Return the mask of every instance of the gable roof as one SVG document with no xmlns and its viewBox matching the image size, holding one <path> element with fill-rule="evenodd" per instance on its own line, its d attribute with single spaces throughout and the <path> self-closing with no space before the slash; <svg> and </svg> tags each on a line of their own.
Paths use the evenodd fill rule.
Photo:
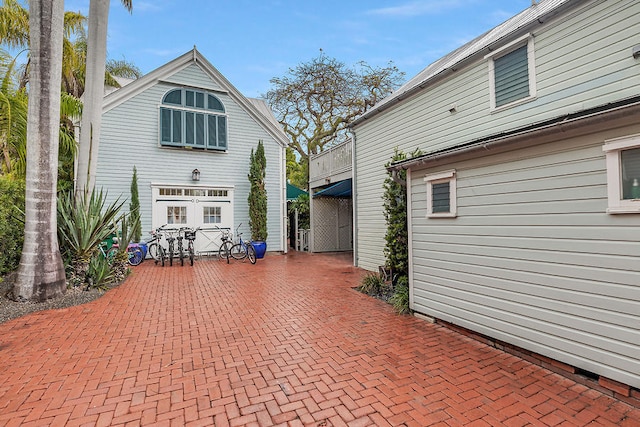
<svg viewBox="0 0 640 427">
<path fill-rule="evenodd" d="M 288 138 L 273 115 L 266 103 L 262 100 L 248 98 L 241 94 L 194 46 L 193 50 L 189 51 L 173 60 L 115 91 L 107 94 L 103 101 L 103 113 L 109 111 L 132 97 L 141 93 L 161 81 L 166 81 L 174 74 L 193 64 L 198 66 L 214 81 L 218 83 L 224 92 L 238 104 L 255 120 L 283 147 L 288 145 Z M 217 92 L 221 92 L 220 88 L 205 88 Z"/>
<path fill-rule="evenodd" d="M 537 3 L 533 2 L 531 6 L 508 20 L 434 62 L 408 81 L 398 89 L 375 105 L 372 109 L 366 112 L 356 119 L 350 126 L 355 126 L 419 92 L 471 62 L 483 57 L 499 47 L 504 45 L 539 26 L 561 13 L 584 2 L 584 0 L 543 0 Z"/>
</svg>

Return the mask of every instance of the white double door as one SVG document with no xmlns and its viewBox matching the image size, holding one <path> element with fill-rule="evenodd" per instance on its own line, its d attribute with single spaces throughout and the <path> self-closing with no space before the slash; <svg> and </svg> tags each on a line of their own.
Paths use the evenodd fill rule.
<svg viewBox="0 0 640 427">
<path fill-rule="evenodd" d="M 229 188 L 218 188 L 157 186 L 153 188 L 153 216 L 152 223 L 154 229 L 166 224 L 166 229 L 178 229 L 184 226 L 200 230 L 196 233 L 195 248 L 196 254 L 216 254 L 221 243 L 222 231 L 233 230 L 233 190 Z"/>
</svg>

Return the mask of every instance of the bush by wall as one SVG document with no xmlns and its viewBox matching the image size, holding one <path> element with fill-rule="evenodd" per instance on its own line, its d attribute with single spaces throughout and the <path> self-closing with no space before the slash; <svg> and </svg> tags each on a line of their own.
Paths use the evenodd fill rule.
<svg viewBox="0 0 640 427">
<path fill-rule="evenodd" d="M 23 244 L 24 233 L 25 185 L 24 180 L 16 179 L 6 175 L 0 175 L 0 249 L 0 277 L 16 269 L 19 263 Z"/>
</svg>

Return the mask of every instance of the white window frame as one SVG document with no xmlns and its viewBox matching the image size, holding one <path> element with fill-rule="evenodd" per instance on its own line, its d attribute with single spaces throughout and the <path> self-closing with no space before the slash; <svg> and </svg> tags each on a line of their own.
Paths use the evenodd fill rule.
<svg viewBox="0 0 640 427">
<path fill-rule="evenodd" d="M 457 189 L 456 170 L 451 170 L 429 175 L 423 178 L 427 185 L 427 218 L 451 218 L 457 216 Z M 433 212 L 433 185 L 436 184 L 444 183 L 449 181 L 449 212 Z"/>
<path fill-rule="evenodd" d="M 534 100 L 536 97 L 537 89 L 535 67 L 535 58 L 534 39 L 532 34 L 529 33 L 494 51 L 483 58 L 488 59 L 490 98 L 490 112 L 497 112 Z M 495 76 L 495 66 L 494 61 L 499 58 L 504 56 L 525 45 L 527 46 L 528 72 L 529 96 L 519 99 L 507 104 L 496 107 Z"/>
<path fill-rule="evenodd" d="M 606 140 L 603 149 L 606 158 L 608 203 L 607 214 L 640 213 L 640 199 L 623 199 L 622 190 L 622 181 L 621 152 L 626 149 L 640 148 L 640 134 L 637 134 L 624 137 Z"/>
</svg>

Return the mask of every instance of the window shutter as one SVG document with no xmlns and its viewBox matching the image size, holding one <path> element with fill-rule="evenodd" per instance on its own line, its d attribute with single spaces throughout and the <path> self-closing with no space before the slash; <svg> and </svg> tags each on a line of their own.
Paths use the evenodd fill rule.
<svg viewBox="0 0 640 427">
<path fill-rule="evenodd" d="M 167 109 L 165 108 L 161 108 L 160 120 L 161 122 L 161 141 L 166 142 L 172 142 L 171 133 L 171 124 L 172 110 Z"/>
<path fill-rule="evenodd" d="M 450 212 L 450 182 L 449 181 L 442 183 L 436 183 L 432 184 L 432 213 L 443 213 Z"/>
<path fill-rule="evenodd" d="M 494 60 L 495 92 L 495 105 L 498 107 L 529 96 L 529 78 L 528 67 L 527 46 L 525 45 L 501 57 Z"/>
</svg>

